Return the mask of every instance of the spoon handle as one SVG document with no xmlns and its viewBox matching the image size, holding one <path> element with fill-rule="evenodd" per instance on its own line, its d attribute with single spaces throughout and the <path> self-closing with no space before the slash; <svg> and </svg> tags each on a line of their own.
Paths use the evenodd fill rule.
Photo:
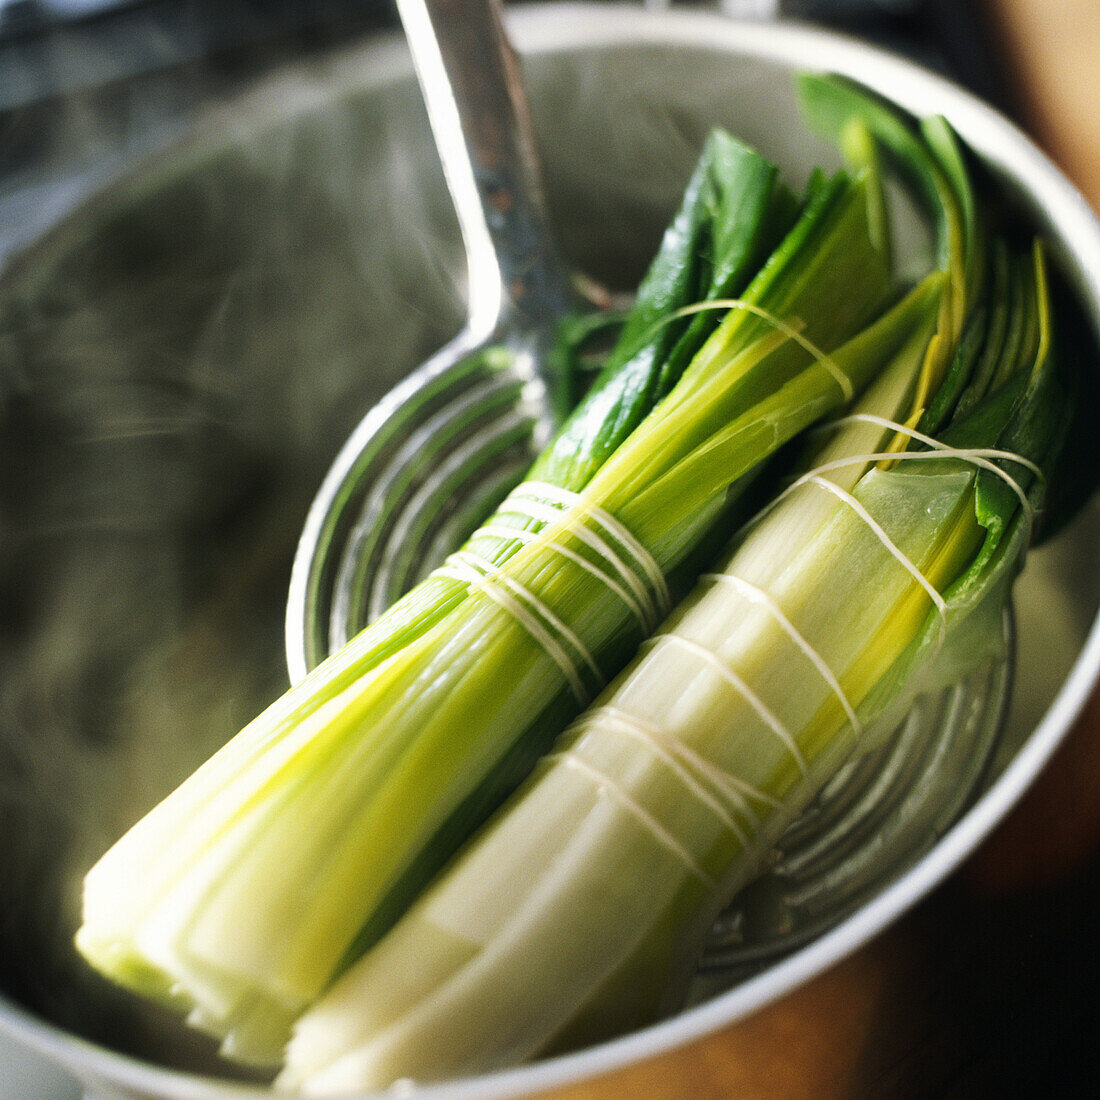
<svg viewBox="0 0 1100 1100">
<path fill-rule="evenodd" d="M 397 0 L 399 10 L 468 255 L 471 325 L 492 328 L 509 304 L 530 324 L 560 317 L 569 305 L 568 284 L 552 243 L 538 157 L 532 133 L 526 96 L 515 53 L 504 30 L 500 0 Z"/>
</svg>

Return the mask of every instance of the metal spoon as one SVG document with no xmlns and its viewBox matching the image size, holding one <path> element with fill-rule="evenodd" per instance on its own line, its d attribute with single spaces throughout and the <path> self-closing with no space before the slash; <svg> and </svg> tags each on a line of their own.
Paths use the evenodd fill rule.
<svg viewBox="0 0 1100 1100">
<path fill-rule="evenodd" d="M 469 319 L 462 333 L 398 385 L 364 417 L 338 455 L 308 513 L 292 571 L 286 625 L 287 664 L 295 682 L 383 610 L 431 566 L 462 541 L 521 475 L 547 440 L 552 424 L 554 378 L 548 377 L 547 352 L 556 325 L 572 301 L 569 282 L 553 246 L 524 90 L 515 56 L 503 27 L 500 0 L 398 0 L 398 6 L 465 245 L 469 283 Z M 511 353 L 492 362 L 475 353 L 497 344 Z"/>
</svg>

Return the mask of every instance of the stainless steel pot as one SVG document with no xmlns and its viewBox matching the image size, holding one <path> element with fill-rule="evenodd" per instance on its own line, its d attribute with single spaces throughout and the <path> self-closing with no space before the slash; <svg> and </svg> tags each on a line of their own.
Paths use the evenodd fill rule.
<svg viewBox="0 0 1100 1100">
<path fill-rule="evenodd" d="M 304 511 L 333 452 L 364 408 L 460 325 L 463 314 L 459 241 L 402 43 L 367 41 L 306 70 L 283 73 L 99 191 L 10 261 L 0 280 L 0 493 L 14 525 L 0 537 L 0 830 L 0 1052 L 27 1098 L 88 1090 L 88 1096 L 208 1099 L 263 1095 L 262 1086 L 234 1081 L 176 1025 L 116 994 L 81 968 L 71 949 L 81 872 L 116 835 L 282 687 L 281 624 L 287 570 Z M 790 86 L 793 69 L 846 72 L 916 113 L 945 113 L 1027 218 L 1043 230 L 1094 334 L 1100 331 L 1100 230 L 1083 200 L 1026 138 L 996 114 L 946 82 L 865 46 L 803 28 L 741 24 L 711 13 L 565 5 L 515 11 L 514 36 L 526 59 L 555 218 L 568 259 L 602 281 L 627 287 L 638 274 L 674 205 L 707 128 L 720 122 L 773 157 L 794 181 L 836 153 L 804 131 Z M 597 1048 L 486 1078 L 425 1089 L 422 1095 L 453 1100 L 528 1094 L 600 1073 L 687 1042 L 757 1010 L 855 950 L 941 881 L 1007 813 L 1058 745 L 1100 668 L 1100 509 L 1095 504 L 1031 559 L 1017 590 L 1018 682 L 1000 748 L 975 801 L 932 849 L 842 923 L 748 979 L 647 1030 Z"/>
</svg>

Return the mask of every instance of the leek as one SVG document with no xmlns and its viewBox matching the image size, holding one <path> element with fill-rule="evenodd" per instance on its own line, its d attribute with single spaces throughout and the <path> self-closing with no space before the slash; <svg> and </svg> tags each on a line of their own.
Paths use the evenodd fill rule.
<svg viewBox="0 0 1100 1100">
<path fill-rule="evenodd" d="M 877 157 L 881 144 L 914 181 L 937 221 L 942 278 L 934 309 L 922 308 L 857 406 L 809 444 L 800 475 L 761 512 L 620 675 L 560 738 L 529 778 L 392 928 L 296 1024 L 280 1083 L 316 1095 L 480 1072 L 638 1027 L 674 1008 L 715 916 L 828 776 L 861 745 L 870 744 L 922 687 L 986 655 L 998 632 L 980 629 L 1000 614 L 1026 550 L 1068 414 L 1065 384 L 1054 348 L 1047 272 L 1041 246 L 1016 247 L 983 226 L 958 144 L 942 119 L 911 127 L 845 84 L 814 79 L 803 84 L 811 115 L 860 160 Z"/>
<path fill-rule="evenodd" d="M 278 1063 L 291 1023 L 392 926 L 431 877 L 530 770 L 558 733 L 623 665 L 659 621 L 682 574 L 698 568 L 692 556 L 769 456 L 799 433 L 848 401 L 938 313 L 943 279 L 935 275 L 883 315 L 894 298 L 880 220 L 881 182 L 873 165 L 829 178 L 816 174 L 797 203 L 768 164 L 725 134 L 711 140 L 605 372 L 524 483 L 461 551 L 260 716 L 126 834 L 87 875 L 78 947 L 95 967 L 124 986 L 186 1012 L 191 1023 L 219 1038 L 226 1056 L 263 1064 Z M 681 314 L 681 307 L 702 301 L 715 308 Z"/>
</svg>

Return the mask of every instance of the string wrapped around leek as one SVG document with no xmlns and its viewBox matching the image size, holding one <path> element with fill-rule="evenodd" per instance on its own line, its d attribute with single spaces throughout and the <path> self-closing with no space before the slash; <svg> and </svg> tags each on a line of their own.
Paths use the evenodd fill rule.
<svg viewBox="0 0 1100 1100">
<path fill-rule="evenodd" d="M 1068 412 L 1054 351 L 1042 248 L 1017 249 L 985 235 L 960 153 L 947 124 L 934 118 L 915 131 L 842 84 L 808 79 L 803 87 L 811 115 L 858 157 L 874 157 L 879 142 L 913 175 L 938 222 L 943 277 L 934 325 L 914 327 L 853 411 L 820 436 L 799 477 L 763 511 L 619 677 L 561 738 L 525 784 L 392 929 L 297 1023 L 281 1083 L 316 1095 L 477 1072 L 592 1041 L 641 1024 L 674 1007 L 715 915 L 825 778 L 931 677 L 957 675 L 1000 636 L 995 625 L 1022 559 Z"/>
<path fill-rule="evenodd" d="M 877 168 L 812 178 L 802 201 L 793 199 L 770 164 L 726 135 L 714 134 L 605 373 L 523 484 L 462 551 L 253 722 L 119 841 L 87 875 L 78 946 L 92 964 L 117 982 L 189 1013 L 190 1022 L 220 1038 L 227 1056 L 278 1064 L 290 1023 L 391 926 L 429 879 L 530 769 L 560 731 L 628 659 L 669 608 L 670 586 L 756 469 L 794 435 L 851 399 L 937 309 L 935 279 L 882 317 L 893 298 Z M 677 317 L 679 307 L 702 300 L 723 307 Z"/>
</svg>

